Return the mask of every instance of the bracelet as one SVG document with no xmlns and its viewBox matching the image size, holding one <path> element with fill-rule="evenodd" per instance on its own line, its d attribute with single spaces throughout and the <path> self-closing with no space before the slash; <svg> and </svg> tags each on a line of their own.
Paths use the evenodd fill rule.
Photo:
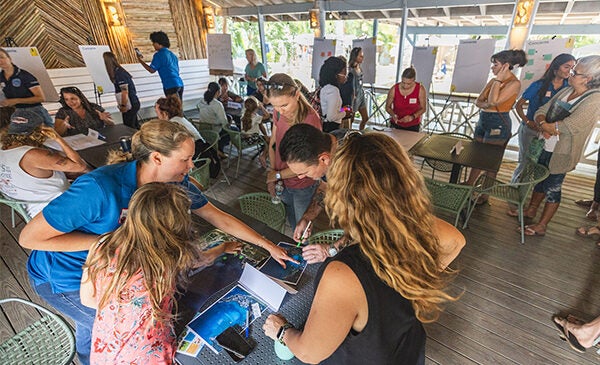
<svg viewBox="0 0 600 365">
<path fill-rule="evenodd" d="M 282 345 L 287 346 L 284 341 L 285 331 L 290 328 L 294 328 L 294 327 L 291 323 L 287 322 L 280 327 L 277 333 L 277 339 Z"/>
</svg>

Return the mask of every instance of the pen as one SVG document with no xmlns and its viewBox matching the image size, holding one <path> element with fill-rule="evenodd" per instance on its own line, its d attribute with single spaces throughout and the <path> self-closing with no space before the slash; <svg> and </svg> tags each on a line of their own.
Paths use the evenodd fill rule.
<svg viewBox="0 0 600 365">
<path fill-rule="evenodd" d="M 312 223 L 312 221 L 309 221 L 299 240 L 297 244 L 297 247 L 301 247 L 300 246 L 305 238 L 306 235 Z"/>
<path fill-rule="evenodd" d="M 245 337 L 248 338 L 249 334 L 249 322 L 250 314 L 250 310 L 247 311 L 246 320 Z"/>
<path fill-rule="evenodd" d="M 558 142 L 559 140 L 559 135 L 558 122 L 555 123 L 555 128 L 557 139 Z"/>
</svg>

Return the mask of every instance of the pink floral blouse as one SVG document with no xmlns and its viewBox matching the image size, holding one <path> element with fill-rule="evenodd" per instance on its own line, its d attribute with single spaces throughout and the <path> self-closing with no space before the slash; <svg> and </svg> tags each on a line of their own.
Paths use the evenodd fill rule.
<svg viewBox="0 0 600 365">
<path fill-rule="evenodd" d="M 143 273 L 140 271 L 132 277 L 127 288 L 111 298 L 107 305 L 97 311 L 92 334 L 91 364 L 118 364 L 139 365 L 172 364 L 176 347 L 176 339 L 171 323 L 164 324 L 154 320 L 152 316 L 152 310 L 143 278 Z M 109 269 L 108 275 L 99 275 L 97 281 L 97 295 L 100 299 L 113 274 Z M 170 311 L 172 306 L 167 300 L 163 307 Z"/>
</svg>

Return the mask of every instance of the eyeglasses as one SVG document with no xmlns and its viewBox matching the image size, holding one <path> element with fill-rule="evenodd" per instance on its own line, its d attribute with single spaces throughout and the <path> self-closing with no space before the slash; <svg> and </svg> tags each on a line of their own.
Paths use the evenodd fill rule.
<svg viewBox="0 0 600 365">
<path fill-rule="evenodd" d="M 363 132 L 358 130 L 350 130 L 345 133 L 343 138 L 342 141 L 345 142 L 346 142 L 358 137 L 362 137 L 363 136 Z"/>
<path fill-rule="evenodd" d="M 299 88 L 295 85 L 293 85 L 286 83 L 268 82 L 264 82 L 263 84 L 266 90 L 282 90 L 287 87 L 293 88 L 295 89 Z"/>
<path fill-rule="evenodd" d="M 583 73 L 580 73 L 576 72 L 574 68 L 570 69 L 569 72 L 570 76 L 576 77 L 579 76 L 587 76 Z"/>
</svg>

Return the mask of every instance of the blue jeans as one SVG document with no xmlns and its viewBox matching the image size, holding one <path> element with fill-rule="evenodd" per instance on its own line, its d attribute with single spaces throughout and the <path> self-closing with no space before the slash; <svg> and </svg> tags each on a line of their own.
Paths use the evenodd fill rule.
<svg viewBox="0 0 600 365">
<path fill-rule="evenodd" d="M 484 143 L 492 143 L 499 144 L 506 143 L 511 137 L 511 120 L 508 112 L 502 113 L 480 111 L 480 117 L 478 122 L 474 131 L 474 136 L 475 140 L 481 141 Z"/>
<path fill-rule="evenodd" d="M 79 359 L 82 365 L 90 365 L 91 339 L 92 330 L 96 312 L 94 309 L 85 306 L 81 303 L 79 290 L 71 292 L 61 293 L 53 293 L 49 282 L 36 286 L 31 282 L 32 287 L 37 294 L 58 311 L 67 316 L 75 322 L 76 326 L 76 348 Z"/>
<path fill-rule="evenodd" d="M 537 184 L 534 188 L 534 192 L 543 193 L 545 194 L 547 204 L 548 203 L 560 203 L 561 197 L 562 184 L 566 175 L 564 172 L 560 174 L 551 174 L 544 180 Z M 548 168 L 553 153 L 543 150 L 538 160 L 538 163 Z"/>
<path fill-rule="evenodd" d="M 532 140 L 538 136 L 538 132 L 533 130 L 525 125 L 524 123 L 521 123 L 518 134 L 519 142 L 519 151 L 518 164 L 512 175 L 511 183 L 516 183 L 525 166 L 527 161 L 527 157 Z"/>
<path fill-rule="evenodd" d="M 299 221 L 310 204 L 315 191 L 318 185 L 315 180 L 314 184 L 306 188 L 296 189 L 285 188 L 281 197 L 286 209 L 286 215 L 288 222 L 292 228 L 294 230 L 298 221 Z"/>
</svg>

